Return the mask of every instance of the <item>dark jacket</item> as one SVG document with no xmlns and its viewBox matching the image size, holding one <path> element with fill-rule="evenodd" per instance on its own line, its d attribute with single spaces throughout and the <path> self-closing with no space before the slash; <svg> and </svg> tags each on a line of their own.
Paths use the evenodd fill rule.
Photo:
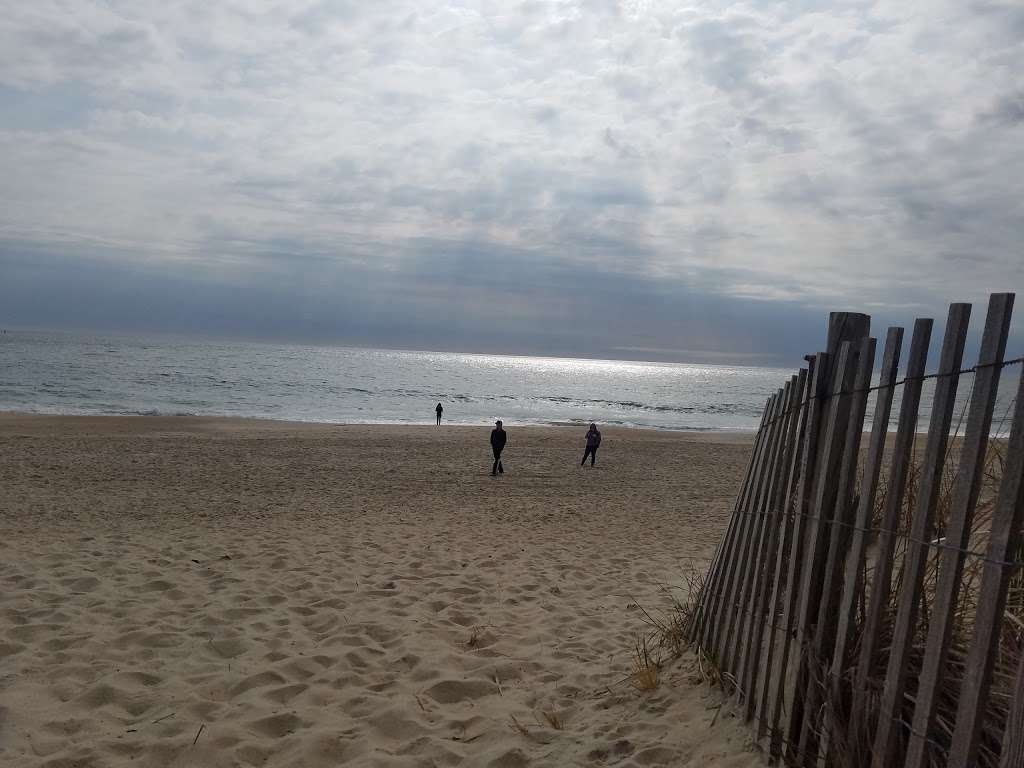
<svg viewBox="0 0 1024 768">
<path fill-rule="evenodd" d="M 503 449 L 507 441 L 507 433 L 502 429 L 496 428 L 492 430 L 490 437 L 490 442 L 492 449 L 497 450 Z"/>
<path fill-rule="evenodd" d="M 601 442 L 601 433 L 597 430 L 593 430 L 587 432 L 586 439 L 586 446 L 589 448 L 597 448 Z"/>
</svg>

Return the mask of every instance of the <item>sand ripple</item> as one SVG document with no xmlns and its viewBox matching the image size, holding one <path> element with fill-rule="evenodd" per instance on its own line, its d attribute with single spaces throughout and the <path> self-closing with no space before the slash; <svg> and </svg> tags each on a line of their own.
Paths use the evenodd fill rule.
<svg viewBox="0 0 1024 768">
<path fill-rule="evenodd" d="M 643 694 L 626 685 L 633 637 L 645 628 L 636 604 L 664 605 L 660 584 L 678 580 L 687 557 L 707 557 L 716 539 L 746 450 L 729 444 L 697 443 L 650 433 L 606 434 L 607 450 L 597 471 L 575 468 L 576 430 L 517 431 L 508 475 L 495 481 L 485 471 L 467 472 L 480 453 L 475 431 L 217 428 L 203 422 L 154 431 L 151 420 L 139 420 L 108 435 L 96 425 L 47 435 L 7 422 L 0 444 L 14 475 L 0 508 L 0 760 L 3 765 L 66 768 L 137 766 L 551 766 L 758 766 L 744 731 L 724 716 L 710 729 L 712 694 L 693 684 L 686 659 L 668 668 L 661 688 Z"/>
</svg>

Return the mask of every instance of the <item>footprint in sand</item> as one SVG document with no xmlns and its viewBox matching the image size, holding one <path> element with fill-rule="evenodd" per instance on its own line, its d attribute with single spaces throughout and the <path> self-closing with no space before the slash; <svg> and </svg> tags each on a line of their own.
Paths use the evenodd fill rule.
<svg viewBox="0 0 1024 768">
<path fill-rule="evenodd" d="M 283 704 L 290 701 L 300 694 L 308 690 L 309 686 L 303 683 L 296 683 L 289 685 L 285 685 L 263 693 L 263 697 L 279 704 Z"/>
<path fill-rule="evenodd" d="M 286 679 L 277 673 L 270 671 L 265 671 L 246 678 L 231 688 L 229 692 L 231 697 L 236 697 L 256 688 L 265 687 L 273 685 L 280 685 L 286 682 Z"/>
<path fill-rule="evenodd" d="M 437 683 L 426 690 L 426 694 L 436 701 L 443 704 L 452 704 L 467 700 L 474 700 L 497 693 L 496 683 L 490 681 L 476 680 L 444 680 Z"/>
<path fill-rule="evenodd" d="M 402 708 L 390 708 L 374 714 L 366 720 L 371 727 L 385 738 L 403 742 L 418 737 L 424 733 L 424 727 L 411 718 L 404 714 Z"/>
<path fill-rule="evenodd" d="M 305 727 L 304 721 L 292 712 L 269 716 L 249 723 L 250 729 L 270 738 L 281 738 Z"/>
</svg>

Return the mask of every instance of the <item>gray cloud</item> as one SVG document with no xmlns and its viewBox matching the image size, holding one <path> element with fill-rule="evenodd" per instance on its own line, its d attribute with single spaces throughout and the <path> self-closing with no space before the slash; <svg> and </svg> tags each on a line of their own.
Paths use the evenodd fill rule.
<svg viewBox="0 0 1024 768">
<path fill-rule="evenodd" d="M 1018 65 L 1024 50 L 1024 9 L 1009 3 L 936 0 L 925 8 L 892 2 L 707 2 L 696 8 L 646 1 L 419 4 L 398 0 L 368 4 L 342 0 L 193 2 L 40 0 L 10 9 L 0 21 L 0 261 L 23 289 L 51 296 L 74 275 L 102 305 L 73 317 L 54 304 L 54 321 L 131 323 L 139 304 L 101 284 L 115 274 L 135 275 L 136 286 L 164 285 L 226 308 L 199 312 L 216 331 L 257 322 L 245 303 L 263 303 L 260 327 L 272 331 L 272 311 L 289 334 L 302 334 L 289 300 L 321 320 L 309 333 L 371 338 L 451 339 L 474 323 L 473 344 L 486 345 L 482 335 L 520 347 L 690 349 L 712 344 L 753 354 L 775 342 L 728 320 L 731 316 L 799 336 L 798 324 L 838 305 L 939 313 L 946 301 L 1023 287 L 1024 121 Z M 9 321 L 45 319 L 21 301 L 3 311 Z M 165 323 L 174 323 L 173 296 L 162 303 Z M 506 322 L 486 323 L 487 308 L 500 308 Z M 33 270 L 26 254 L 47 254 Z"/>
</svg>

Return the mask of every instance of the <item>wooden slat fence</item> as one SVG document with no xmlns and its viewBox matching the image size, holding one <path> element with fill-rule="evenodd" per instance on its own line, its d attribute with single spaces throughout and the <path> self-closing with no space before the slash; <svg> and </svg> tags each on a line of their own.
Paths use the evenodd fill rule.
<svg viewBox="0 0 1024 768">
<path fill-rule="evenodd" d="M 1024 768 L 1024 376 L 1019 378 L 1009 410 L 1000 415 L 995 408 L 1003 370 L 1024 360 L 1006 357 L 1014 294 L 992 294 L 975 365 L 963 368 L 971 305 L 951 305 L 936 371 L 926 374 L 933 320 L 917 319 L 900 380 L 903 328 L 888 328 L 875 385 L 876 346 L 866 314 L 832 313 L 825 347 L 768 399 L 728 529 L 705 577 L 691 616 L 689 638 L 717 669 L 767 759 L 791 766 L 901 768 L 951 767 Z M 925 380 L 935 380 L 927 434 L 916 433 Z M 970 376 L 970 396 L 961 409 L 956 395 Z M 889 431 L 896 394 L 900 394 L 897 430 Z M 873 395 L 873 421 L 868 436 L 863 431 Z"/>
</svg>

